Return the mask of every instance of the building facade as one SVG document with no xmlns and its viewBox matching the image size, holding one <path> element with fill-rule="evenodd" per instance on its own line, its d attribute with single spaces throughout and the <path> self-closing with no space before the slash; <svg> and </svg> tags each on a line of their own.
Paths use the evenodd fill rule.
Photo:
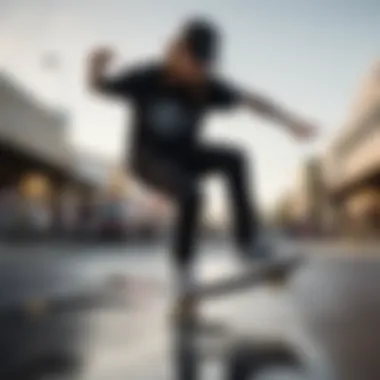
<svg viewBox="0 0 380 380">
<path fill-rule="evenodd" d="M 17 80 L 8 75 L 0 74 L 0 189 L 1 197 L 6 198 L 6 194 L 12 194 L 19 197 L 19 201 L 15 203 L 14 208 L 20 209 L 20 219 L 28 219 L 30 215 L 41 216 L 45 214 L 47 219 L 59 222 L 60 204 L 61 195 L 68 187 L 80 191 L 91 186 L 87 181 L 77 176 L 72 169 L 70 158 L 71 149 L 67 139 L 67 131 L 68 123 L 67 116 L 48 107 L 26 91 Z M 9 214 L 9 211 L 0 211 L 4 215 Z M 19 212 L 14 210 L 14 214 Z"/>
<path fill-rule="evenodd" d="M 321 162 L 318 157 L 311 157 L 303 162 L 297 174 L 297 177 L 291 194 L 290 203 L 292 218 L 295 224 L 306 226 L 304 227 L 317 232 L 324 228 L 324 218 L 326 199 L 325 188 L 323 178 Z"/>
<path fill-rule="evenodd" d="M 349 230 L 357 231 L 362 230 L 376 232 L 380 232 L 380 62 L 373 66 L 365 79 L 349 112 L 347 123 L 344 125 L 333 143 L 329 153 L 331 157 L 328 182 L 330 193 L 338 214 L 337 222 Z"/>
</svg>

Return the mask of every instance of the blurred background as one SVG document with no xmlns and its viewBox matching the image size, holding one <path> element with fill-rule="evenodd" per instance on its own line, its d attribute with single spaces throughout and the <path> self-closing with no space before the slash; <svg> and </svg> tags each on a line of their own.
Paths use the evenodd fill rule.
<svg viewBox="0 0 380 380">
<path fill-rule="evenodd" d="M 128 170 L 128 125 L 124 128 L 122 107 L 91 96 L 86 90 L 84 82 L 85 57 L 91 48 L 99 44 L 109 44 L 117 49 L 121 66 L 161 55 L 169 39 L 187 15 L 203 13 L 219 21 L 226 33 L 223 73 L 273 96 L 294 109 L 315 118 L 322 126 L 320 139 L 313 146 L 300 147 L 267 123 L 239 114 L 221 117 L 217 115 L 209 120 L 204 138 L 233 141 L 245 148 L 253 162 L 252 169 L 263 214 L 270 224 L 288 227 L 299 234 L 376 235 L 379 221 L 379 158 L 378 115 L 380 66 L 377 55 L 376 41 L 378 8 L 373 5 L 353 6 L 342 11 L 338 6 L 299 5 L 295 0 L 292 6 L 281 6 L 275 2 L 264 6 L 260 1 L 250 4 L 238 3 L 234 17 L 228 13 L 226 4 L 189 5 L 166 2 L 161 6 L 113 1 L 109 5 L 101 4 L 89 12 L 87 2 L 1 2 L 1 144 L 2 148 L 0 217 L 2 234 L 13 231 L 56 237 L 69 232 L 74 236 L 82 229 L 95 233 L 112 219 L 122 234 L 141 229 L 156 230 L 161 223 L 154 223 L 155 218 L 168 221 L 171 217 L 170 205 L 141 186 Z M 228 219 L 220 183 L 210 179 L 208 207 L 205 216 L 212 228 L 222 230 Z M 162 16 L 150 24 L 156 7 Z M 139 18 L 149 24 L 149 28 L 140 28 Z M 242 42 L 247 34 L 252 36 L 246 47 Z M 349 30 L 351 34 L 349 44 L 345 37 Z"/>
<path fill-rule="evenodd" d="M 380 231 L 380 68 L 378 40 L 380 33 L 380 5 L 370 0 L 361 2 L 250 1 L 117 1 L 87 1 L 1 0 L 0 6 L 0 362 L 8 379 L 43 379 L 44 372 L 37 364 L 68 356 L 84 341 L 92 379 L 114 378 L 149 379 L 146 369 L 129 364 L 146 361 L 144 346 L 150 346 L 150 354 L 160 347 L 161 338 L 148 330 L 165 331 L 150 321 L 160 321 L 159 313 L 170 298 L 170 238 L 176 213 L 170 201 L 144 187 L 128 169 L 128 122 L 124 129 L 125 112 L 121 106 L 90 95 L 85 88 L 84 73 L 87 54 L 92 47 L 104 44 L 114 46 L 120 54 L 120 67 L 161 55 L 167 41 L 189 15 L 200 14 L 210 16 L 223 27 L 226 35 L 225 58 L 220 70 L 238 82 L 263 91 L 295 110 L 318 121 L 322 127 L 320 138 L 311 146 L 298 146 L 279 130 L 265 122 L 242 113 L 212 117 L 207 121 L 205 139 L 234 142 L 245 149 L 252 161 L 252 179 L 262 215 L 270 234 L 290 250 L 302 246 L 305 254 L 326 260 L 338 253 L 347 258 L 352 253 L 379 252 Z M 230 242 L 228 200 L 220 180 L 212 178 L 205 185 L 207 200 L 201 225 L 200 258 L 200 277 L 209 278 L 231 271 L 233 251 Z M 270 331 L 277 331 L 278 321 L 270 321 L 279 299 L 263 290 L 257 301 Z M 114 284 L 123 294 L 116 301 L 117 311 L 105 313 L 104 298 L 115 298 Z M 135 300 L 154 309 L 153 313 L 136 313 Z M 21 321 L 10 316 L 23 312 L 40 318 Z M 146 330 L 147 340 L 131 333 Z M 228 308 L 212 308 L 211 313 L 225 313 Z M 244 306 L 233 308 L 238 315 L 245 314 Z M 81 337 L 86 330 L 97 343 Z M 89 308 L 77 310 L 77 299 Z M 152 361 L 151 376 L 159 373 Z M 100 310 L 94 313 L 93 296 Z M 46 314 L 46 306 L 55 304 L 51 312 Z"/>
</svg>

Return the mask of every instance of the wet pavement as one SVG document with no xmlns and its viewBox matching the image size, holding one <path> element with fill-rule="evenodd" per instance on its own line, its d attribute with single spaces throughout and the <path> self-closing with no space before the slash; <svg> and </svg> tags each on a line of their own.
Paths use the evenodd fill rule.
<svg viewBox="0 0 380 380">
<path fill-rule="evenodd" d="M 16 267 L 36 278 L 38 271 L 56 278 L 62 277 L 56 292 L 69 293 L 80 286 L 87 289 L 101 289 L 118 296 L 119 308 L 102 308 L 86 317 L 86 338 L 83 342 L 84 364 L 78 380 L 117 380 L 121 379 L 146 380 L 167 380 L 173 378 L 171 354 L 172 339 L 169 321 L 170 308 L 173 298 L 173 277 L 166 245 L 146 247 L 103 246 L 59 248 L 46 247 L 31 254 L 27 252 L 0 256 L 3 270 L 6 265 Z M 372 309 L 372 317 L 361 322 L 361 326 L 367 326 L 371 321 L 377 325 L 374 310 L 380 309 L 380 301 L 377 296 L 380 283 L 380 263 L 374 254 L 380 251 L 378 246 L 353 246 L 338 244 L 298 244 L 282 242 L 281 247 L 284 252 L 300 252 L 310 259 L 294 276 L 287 286 L 259 286 L 230 297 L 208 302 L 202 307 L 201 312 L 205 319 L 223 323 L 223 329 L 213 346 L 216 352 L 204 367 L 205 379 L 222 379 L 224 350 L 242 339 L 259 343 L 286 344 L 296 349 L 310 363 L 321 359 L 321 348 L 331 336 L 331 331 L 337 331 L 336 324 L 347 320 L 346 329 L 338 336 L 346 336 L 349 323 L 359 326 L 352 310 Z M 200 250 L 197 270 L 201 281 L 211 281 L 238 270 L 231 248 L 205 244 Z M 31 281 L 27 291 L 38 294 L 46 290 L 47 278 L 40 282 Z M 25 297 L 24 290 L 13 292 L 12 299 Z M 59 271 L 53 274 L 50 269 L 52 261 Z M 66 273 L 71 273 L 68 282 Z M 56 291 L 50 286 L 49 292 Z"/>
<path fill-rule="evenodd" d="M 93 262 L 90 271 L 100 267 L 104 270 L 104 265 L 100 263 L 104 258 L 108 268 L 111 272 L 136 276 L 141 278 L 154 280 L 152 288 L 141 289 L 143 296 L 136 299 L 136 309 L 132 312 L 110 312 L 98 313 L 94 317 L 90 347 L 87 353 L 87 364 L 82 375 L 81 379 L 172 379 L 172 362 L 170 353 L 171 341 L 171 328 L 168 322 L 172 295 L 173 278 L 166 255 L 153 250 L 149 252 L 136 252 L 127 256 L 115 249 L 110 257 L 103 258 L 101 252 L 92 252 Z M 292 319 L 286 293 L 283 289 L 261 287 L 257 289 L 245 291 L 243 295 L 234 296 L 204 305 L 201 312 L 206 320 L 216 321 L 223 324 L 223 331 L 215 340 L 219 355 L 224 353 L 224 348 L 246 334 L 246 329 L 258 340 L 286 341 Z M 239 270 L 235 258 L 225 249 L 213 247 L 203 247 L 197 267 L 200 281 L 212 281 Z M 212 371 L 207 376 L 217 377 L 218 370 L 223 371 L 213 360 L 210 366 L 205 366 L 205 371 Z M 144 297 L 150 300 L 144 302 Z"/>
</svg>

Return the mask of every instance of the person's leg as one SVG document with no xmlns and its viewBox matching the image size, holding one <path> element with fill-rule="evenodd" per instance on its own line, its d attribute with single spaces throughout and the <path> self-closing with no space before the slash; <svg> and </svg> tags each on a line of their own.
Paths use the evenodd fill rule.
<svg viewBox="0 0 380 380">
<path fill-rule="evenodd" d="M 172 256 L 174 263 L 174 286 L 175 298 L 172 313 L 174 348 L 173 352 L 174 372 L 175 378 L 197 378 L 198 371 L 197 360 L 197 355 L 193 348 L 196 339 L 195 330 L 198 320 L 193 317 L 194 305 L 187 296 L 188 292 L 194 287 L 196 280 L 195 276 L 194 263 L 195 254 L 194 245 L 200 202 L 200 197 L 196 178 L 193 174 L 181 160 L 158 157 L 144 157 L 138 169 L 141 178 L 148 184 L 170 196 L 177 203 L 178 211 L 174 234 L 174 246 L 172 252 Z"/>
<path fill-rule="evenodd" d="M 245 251 L 250 248 L 259 231 L 259 218 L 254 199 L 252 179 L 249 177 L 247 160 L 243 153 L 236 149 L 230 147 L 204 146 L 197 149 L 196 160 L 196 164 L 202 173 L 219 172 L 225 175 L 228 181 L 235 223 L 235 233 L 237 244 L 240 249 Z"/>
<path fill-rule="evenodd" d="M 201 205 L 201 197 L 196 185 L 192 184 L 181 191 L 178 196 L 178 208 L 177 223 L 175 227 L 174 240 L 174 254 L 177 258 L 177 264 L 180 270 L 181 276 L 185 277 L 183 283 L 185 287 L 187 286 L 191 287 L 195 280 L 193 265 L 194 265 L 195 251 L 196 235 L 198 224 L 199 212 Z"/>
<path fill-rule="evenodd" d="M 172 252 L 174 264 L 179 278 L 179 283 L 186 284 L 193 281 L 194 274 L 192 268 L 195 254 L 194 245 L 196 236 L 197 222 L 201 200 L 197 179 L 193 172 L 186 167 L 185 163 L 179 160 L 147 155 L 140 159 L 136 169 L 141 178 L 149 185 L 171 197 L 177 203 L 177 220 L 175 224 L 174 239 L 174 244 Z"/>
</svg>

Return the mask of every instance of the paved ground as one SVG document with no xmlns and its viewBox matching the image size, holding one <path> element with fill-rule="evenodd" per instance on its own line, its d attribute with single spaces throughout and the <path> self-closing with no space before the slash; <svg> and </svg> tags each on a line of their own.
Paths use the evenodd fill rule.
<svg viewBox="0 0 380 380">
<path fill-rule="evenodd" d="M 372 277 L 372 284 L 368 281 L 368 288 L 377 288 L 374 284 L 380 273 L 380 263 L 368 261 L 379 249 L 375 246 L 360 247 L 360 252 L 347 245 L 335 244 L 317 244 L 313 245 L 298 244 L 297 249 L 301 248 L 304 254 L 310 255 L 312 262 L 295 276 L 288 288 L 270 287 L 262 287 L 246 291 L 238 295 L 207 304 L 202 311 L 206 318 L 225 322 L 226 332 L 226 339 L 218 340 L 222 343 L 248 338 L 260 342 L 284 342 L 300 350 L 307 360 L 311 356 L 316 361 L 314 340 L 308 334 L 310 326 L 314 328 L 313 321 L 331 319 L 331 315 L 338 315 L 336 310 L 347 308 L 361 298 L 360 291 L 369 294 L 363 290 L 364 283 Z M 170 329 L 167 322 L 167 313 L 170 302 L 170 291 L 166 293 L 165 286 L 161 298 L 158 293 L 153 302 L 143 307 L 133 315 L 111 314 L 99 316 L 94 331 L 98 331 L 99 335 L 94 334 L 88 357 L 88 362 L 82 378 L 86 380 L 124 379 L 170 379 L 172 364 L 170 353 Z M 128 257 L 128 264 L 124 270 L 157 279 L 164 284 L 170 284 L 170 271 L 164 254 L 152 250 L 146 257 L 147 252 L 140 252 Z M 200 279 L 205 281 L 215 279 L 235 270 L 235 261 L 227 249 L 209 248 L 202 249 L 202 258 L 199 262 Z M 207 373 L 204 378 L 213 379 L 222 377 L 223 368 L 213 362 L 203 368 Z M 295 252 L 295 245 L 282 243 L 283 252 Z M 357 260 L 367 267 L 366 271 L 356 272 Z M 118 253 L 114 252 L 116 261 L 107 260 L 108 266 L 116 265 Z M 353 290 L 348 290 L 350 282 Z M 360 288 L 354 285 L 360 282 Z M 341 257 L 345 257 L 343 265 Z M 323 332 L 328 330 L 322 326 Z"/>
<path fill-rule="evenodd" d="M 171 295 L 170 289 L 171 279 L 170 269 L 164 255 L 157 252 L 152 252 L 147 256 L 147 252 L 142 252 L 131 255 L 127 259 L 119 257 L 119 253 L 116 249 L 111 260 L 109 256 L 105 260 L 109 267 L 113 266 L 118 272 L 126 272 L 146 278 L 151 278 L 162 284 L 162 289 L 157 291 L 152 297 L 153 302 L 143 305 L 132 313 L 114 312 L 105 312 L 101 314 L 97 314 L 93 321 L 93 331 L 97 331 L 91 337 L 91 347 L 88 352 L 88 361 L 82 379 L 88 379 L 166 379 L 170 378 L 171 363 L 170 354 L 170 329 L 168 325 L 168 313 Z M 236 297 L 207 305 L 202 312 L 209 318 L 216 320 L 226 321 L 226 334 L 230 327 L 243 327 L 240 321 L 233 318 L 241 316 L 247 306 L 261 311 L 255 313 L 254 323 L 250 323 L 249 318 L 244 318 L 251 328 L 259 334 L 268 338 L 283 339 L 283 329 L 277 329 L 281 325 L 275 321 L 276 315 L 282 319 L 282 325 L 287 317 L 284 296 L 281 290 L 260 289 L 255 291 L 253 296 L 251 291 L 241 297 Z M 235 263 L 232 257 L 225 252 L 217 252 L 214 248 L 199 264 L 200 279 L 206 281 L 229 273 L 234 270 Z M 120 265 L 117 260 L 122 260 L 124 268 Z M 236 329 L 236 334 L 244 333 Z M 103 254 L 93 252 L 91 255 Z M 93 266 L 103 265 L 98 263 Z M 103 260 L 98 256 L 98 260 Z"/>
<path fill-rule="evenodd" d="M 121 379 L 146 380 L 167 380 L 171 378 L 172 361 L 170 353 L 171 339 L 168 315 L 172 294 L 172 276 L 165 247 L 136 247 L 132 248 L 101 246 L 83 248 L 63 247 L 56 249 L 49 247 L 15 255 L 0 257 L 2 265 L 21 261 L 27 273 L 37 274 L 37 269 L 51 274 L 46 263 L 59 259 L 60 277 L 65 270 L 70 272 L 70 281 L 65 280 L 64 285 L 66 292 L 81 284 L 89 288 L 107 283 L 111 286 L 123 287 L 118 278 L 132 277 L 143 281 L 134 282 L 134 292 L 121 290 L 122 299 L 128 296 L 129 307 L 96 312 L 86 321 L 87 339 L 85 343 L 85 365 L 79 380 L 117 380 Z M 310 258 L 310 262 L 299 271 L 287 288 L 275 287 L 260 287 L 246 291 L 242 294 L 206 304 L 202 312 L 206 318 L 225 322 L 225 336 L 216 342 L 219 349 L 227 342 L 248 337 L 257 341 L 276 341 L 285 342 L 299 349 L 307 357 L 316 353 L 315 335 L 309 333 L 319 327 L 318 336 L 329 335 L 329 326 L 334 326 L 333 319 L 340 320 L 350 308 L 362 309 L 370 305 L 372 309 L 376 306 L 373 302 L 380 280 L 380 264 L 373 254 L 380 250 L 378 246 L 354 247 L 340 244 L 294 243 L 280 242 L 283 253 L 299 251 Z M 209 281 L 237 270 L 231 250 L 226 247 L 205 245 L 201 249 L 198 269 L 200 281 Z M 203 367 L 205 371 L 210 371 L 205 378 L 216 379 L 221 368 L 215 364 Z M 46 278 L 36 289 L 46 289 Z M 17 296 L 17 288 L 12 294 L 12 300 Z M 63 288 L 61 281 L 59 291 Z"/>
</svg>

